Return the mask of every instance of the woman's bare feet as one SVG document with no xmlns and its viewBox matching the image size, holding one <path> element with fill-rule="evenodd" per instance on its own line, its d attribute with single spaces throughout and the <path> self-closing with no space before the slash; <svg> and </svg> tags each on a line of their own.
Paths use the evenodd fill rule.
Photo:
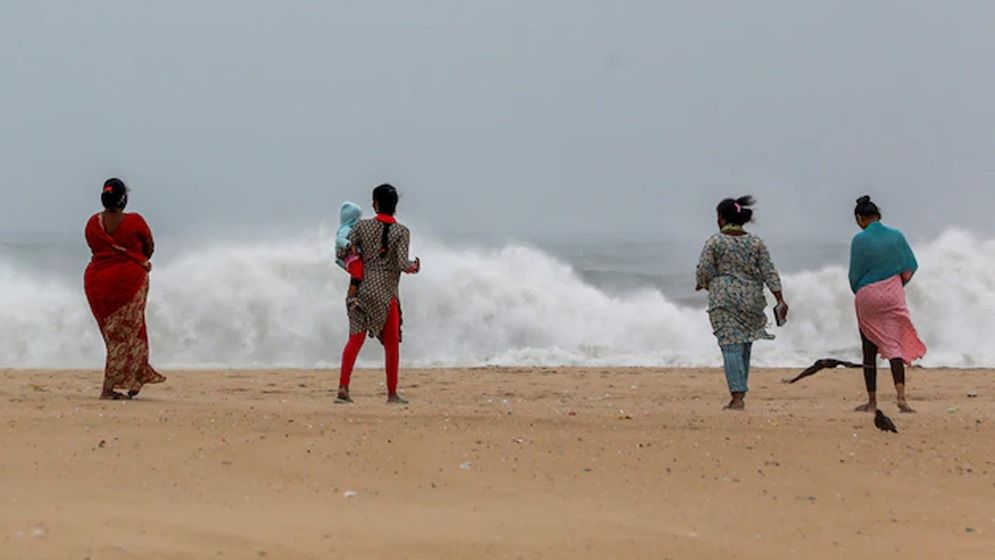
<svg viewBox="0 0 995 560">
<path fill-rule="evenodd" d="M 398 394 L 388 395 L 387 404 L 405 405 L 410 403 Z"/>
<path fill-rule="evenodd" d="M 106 391 L 101 393 L 100 400 L 130 400 L 130 396 L 114 391 Z"/>
<path fill-rule="evenodd" d="M 877 410 L 876 402 L 870 402 L 859 406 L 854 409 L 854 411 L 859 412 L 866 412 L 875 413 Z"/>
<path fill-rule="evenodd" d="M 744 400 L 746 392 L 744 391 L 731 391 L 731 401 L 727 405 L 723 407 L 723 410 L 729 410 L 740 411 L 745 410 L 745 402 Z"/>
<path fill-rule="evenodd" d="M 723 410 L 741 411 L 745 410 L 745 402 L 741 399 L 735 399 L 723 407 Z"/>
<path fill-rule="evenodd" d="M 897 403 L 898 409 L 899 407 L 900 412 L 905 413 L 916 413 L 917 411 L 912 408 L 905 400 L 899 400 Z"/>
<path fill-rule="evenodd" d="M 339 388 L 337 397 L 335 401 L 336 404 L 349 404 L 354 403 L 350 396 L 348 388 Z"/>
</svg>

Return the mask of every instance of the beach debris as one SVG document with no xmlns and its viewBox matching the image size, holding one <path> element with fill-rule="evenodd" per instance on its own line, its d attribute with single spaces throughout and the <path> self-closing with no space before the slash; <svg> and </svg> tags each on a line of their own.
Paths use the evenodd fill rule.
<svg viewBox="0 0 995 560">
<path fill-rule="evenodd" d="M 894 433 L 898 433 L 898 430 L 892 420 L 879 409 L 875 413 L 874 424 L 879 430 Z"/>
<path fill-rule="evenodd" d="M 343 497 L 347 498 L 354 498 L 358 496 L 358 492 L 357 492 L 353 490 L 345 490 L 347 491 L 343 492 Z"/>
<path fill-rule="evenodd" d="M 967 527 L 966 529 L 965 527 L 965 532 L 969 534 L 974 533 L 975 533 L 975 529 L 971 527 Z"/>
<path fill-rule="evenodd" d="M 470 470 L 473 464 L 469 461 L 467 461 L 459 465 L 459 469 L 462 470 Z"/>
<path fill-rule="evenodd" d="M 31 538 L 42 538 L 46 536 L 47 532 L 47 528 L 43 525 L 39 525 L 32 528 L 31 533 Z"/>
<path fill-rule="evenodd" d="M 946 413 L 950 414 L 954 414 L 958 412 L 959 412 L 959 408 L 955 406 L 951 406 L 946 409 Z"/>
<path fill-rule="evenodd" d="M 98 444 L 98 448 L 105 448 L 107 442 L 105 441 L 107 440 L 100 440 Z"/>
<path fill-rule="evenodd" d="M 968 391 L 967 396 L 969 398 L 977 398 L 978 394 L 977 391 L 973 390 L 969 390 L 971 391 Z"/>
<path fill-rule="evenodd" d="M 512 440 L 512 441 L 517 444 L 522 444 L 524 443 L 524 439 L 520 437 L 517 437 Z"/>
</svg>

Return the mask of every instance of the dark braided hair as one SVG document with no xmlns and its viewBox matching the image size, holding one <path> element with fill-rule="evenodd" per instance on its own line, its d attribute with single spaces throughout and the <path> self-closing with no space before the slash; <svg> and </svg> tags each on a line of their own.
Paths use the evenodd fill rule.
<svg viewBox="0 0 995 560">
<path fill-rule="evenodd" d="M 388 183 L 384 183 L 374 188 L 372 195 L 376 205 L 378 213 L 392 216 L 396 213 L 396 208 L 399 197 L 396 188 Z M 389 233 L 392 224 L 388 223 L 383 223 L 381 241 L 380 255 L 383 256 L 388 252 Z"/>
<path fill-rule="evenodd" d="M 126 207 L 128 200 L 128 189 L 124 182 L 117 178 L 109 178 L 104 183 L 101 196 L 101 202 L 105 209 L 110 210 L 122 210 Z"/>
<path fill-rule="evenodd" d="M 716 209 L 718 214 L 726 223 L 741 226 L 752 221 L 753 215 L 753 211 L 750 207 L 754 205 L 756 200 L 750 194 L 736 199 L 729 198 L 725 199 L 719 203 Z"/>
</svg>

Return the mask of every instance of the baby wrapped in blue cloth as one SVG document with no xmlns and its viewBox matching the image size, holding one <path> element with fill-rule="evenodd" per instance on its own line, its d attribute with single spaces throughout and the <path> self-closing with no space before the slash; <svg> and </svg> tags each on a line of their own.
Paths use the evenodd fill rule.
<svg viewBox="0 0 995 560">
<path fill-rule="evenodd" d="M 336 238 L 336 263 L 344 270 L 349 271 L 349 265 L 357 259 L 359 259 L 359 254 L 351 246 L 349 239 L 352 230 L 362 217 L 362 210 L 356 203 L 346 201 L 342 205 L 340 211 L 340 226 L 337 231 Z"/>
<path fill-rule="evenodd" d="M 336 235 L 336 263 L 344 270 L 350 274 L 350 285 L 348 295 L 350 299 L 355 297 L 364 276 L 364 264 L 358 248 L 353 247 L 349 239 L 352 230 L 359 222 L 362 216 L 362 211 L 357 204 L 350 202 L 344 202 L 340 211 L 340 225 Z"/>
</svg>

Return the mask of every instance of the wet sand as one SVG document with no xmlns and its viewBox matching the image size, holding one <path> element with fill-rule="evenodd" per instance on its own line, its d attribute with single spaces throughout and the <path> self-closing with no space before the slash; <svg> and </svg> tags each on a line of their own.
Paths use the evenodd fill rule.
<svg viewBox="0 0 995 560">
<path fill-rule="evenodd" d="M 754 373 L 746 413 L 723 412 L 724 381 L 719 371 L 687 369 L 490 369 L 402 371 L 402 391 L 413 403 L 405 408 L 384 405 L 380 372 L 356 372 L 353 406 L 333 406 L 335 372 L 304 370 L 168 372 L 168 383 L 148 388 L 138 401 L 98 402 L 99 372 L 2 371 L 0 379 L 0 559 L 261 558 L 292 559 L 367 558 L 641 558 L 666 559 L 995 558 L 995 378 L 992 371 L 911 370 L 910 397 L 919 414 L 898 415 L 887 373 L 881 373 L 883 405 L 902 433 L 884 434 L 873 428 L 871 415 L 851 412 L 863 395 L 859 371 L 828 371 L 789 387 L 779 381 L 793 372 L 767 370 Z"/>
</svg>

